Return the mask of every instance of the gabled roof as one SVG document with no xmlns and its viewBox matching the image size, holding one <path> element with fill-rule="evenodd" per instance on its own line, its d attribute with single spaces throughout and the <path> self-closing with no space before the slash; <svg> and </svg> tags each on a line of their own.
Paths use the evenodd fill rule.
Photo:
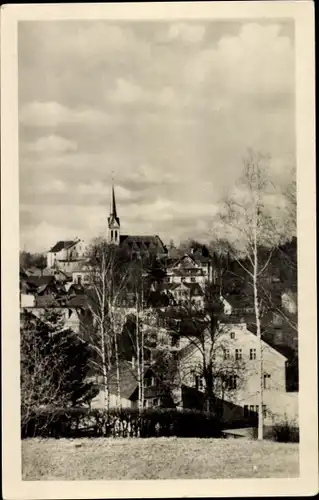
<svg viewBox="0 0 319 500">
<path fill-rule="evenodd" d="M 137 371 L 133 368 L 131 363 L 123 361 L 119 364 L 120 378 L 120 389 L 121 397 L 128 399 L 132 396 L 136 389 L 138 385 L 137 380 Z M 111 394 L 117 394 L 117 384 L 116 369 L 114 366 L 109 373 L 109 389 Z"/>
<path fill-rule="evenodd" d="M 171 269 L 179 266 L 184 267 L 185 267 L 185 261 L 190 260 L 192 264 L 192 267 L 197 267 L 197 264 L 195 260 L 192 255 L 188 254 L 186 254 L 181 257 L 182 258 L 177 259 L 173 259 L 169 264 L 169 269 Z"/>
<path fill-rule="evenodd" d="M 166 253 L 166 248 L 162 241 L 158 235 L 120 235 L 120 245 L 124 244 L 133 250 L 142 251 L 148 251 L 151 245 L 159 250 Z"/>
<path fill-rule="evenodd" d="M 48 251 L 51 252 L 58 252 L 62 250 L 63 249 L 67 249 L 75 245 L 78 241 L 79 240 L 69 240 L 67 241 L 59 241 Z"/>
</svg>

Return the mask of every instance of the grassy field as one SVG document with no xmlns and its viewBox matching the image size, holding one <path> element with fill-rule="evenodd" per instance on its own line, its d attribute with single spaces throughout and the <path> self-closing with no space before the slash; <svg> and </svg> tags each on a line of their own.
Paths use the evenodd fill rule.
<svg viewBox="0 0 319 500">
<path fill-rule="evenodd" d="M 22 441 L 23 480 L 76 480 L 187 479 L 247 478 L 251 477 L 256 478 L 295 477 L 299 476 L 298 444 L 277 443 L 268 441 L 261 442 L 242 439 L 198 439 L 170 438 L 126 439 L 94 438 L 96 439 L 53 440 L 30 439 Z"/>
</svg>

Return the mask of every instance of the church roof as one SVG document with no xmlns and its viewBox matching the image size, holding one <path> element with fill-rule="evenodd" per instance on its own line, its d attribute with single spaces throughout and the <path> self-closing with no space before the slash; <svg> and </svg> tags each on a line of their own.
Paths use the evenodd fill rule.
<svg viewBox="0 0 319 500">
<path fill-rule="evenodd" d="M 155 248 L 164 252 L 166 252 L 166 248 L 159 236 L 155 235 L 120 235 L 120 245 L 125 245 L 133 250 L 142 251 L 147 251 L 151 248 Z"/>
</svg>

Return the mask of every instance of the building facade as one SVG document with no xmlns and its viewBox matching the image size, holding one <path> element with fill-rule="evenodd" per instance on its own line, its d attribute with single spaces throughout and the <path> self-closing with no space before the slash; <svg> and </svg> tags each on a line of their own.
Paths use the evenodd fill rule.
<svg viewBox="0 0 319 500">
<path fill-rule="evenodd" d="M 47 268 L 56 268 L 68 273 L 71 273 L 81 260 L 85 259 L 86 250 L 86 246 L 83 240 L 76 238 L 78 239 L 67 241 L 59 241 L 48 251 L 47 256 Z"/>
</svg>

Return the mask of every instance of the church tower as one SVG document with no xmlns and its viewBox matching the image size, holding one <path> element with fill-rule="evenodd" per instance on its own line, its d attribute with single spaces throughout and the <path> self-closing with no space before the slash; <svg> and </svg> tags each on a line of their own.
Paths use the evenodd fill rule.
<svg viewBox="0 0 319 500">
<path fill-rule="evenodd" d="M 110 244 L 119 245 L 120 241 L 120 219 L 117 215 L 115 195 L 114 186 L 114 184 L 112 184 L 112 188 L 111 205 L 110 215 L 108 218 L 108 241 Z"/>
</svg>

